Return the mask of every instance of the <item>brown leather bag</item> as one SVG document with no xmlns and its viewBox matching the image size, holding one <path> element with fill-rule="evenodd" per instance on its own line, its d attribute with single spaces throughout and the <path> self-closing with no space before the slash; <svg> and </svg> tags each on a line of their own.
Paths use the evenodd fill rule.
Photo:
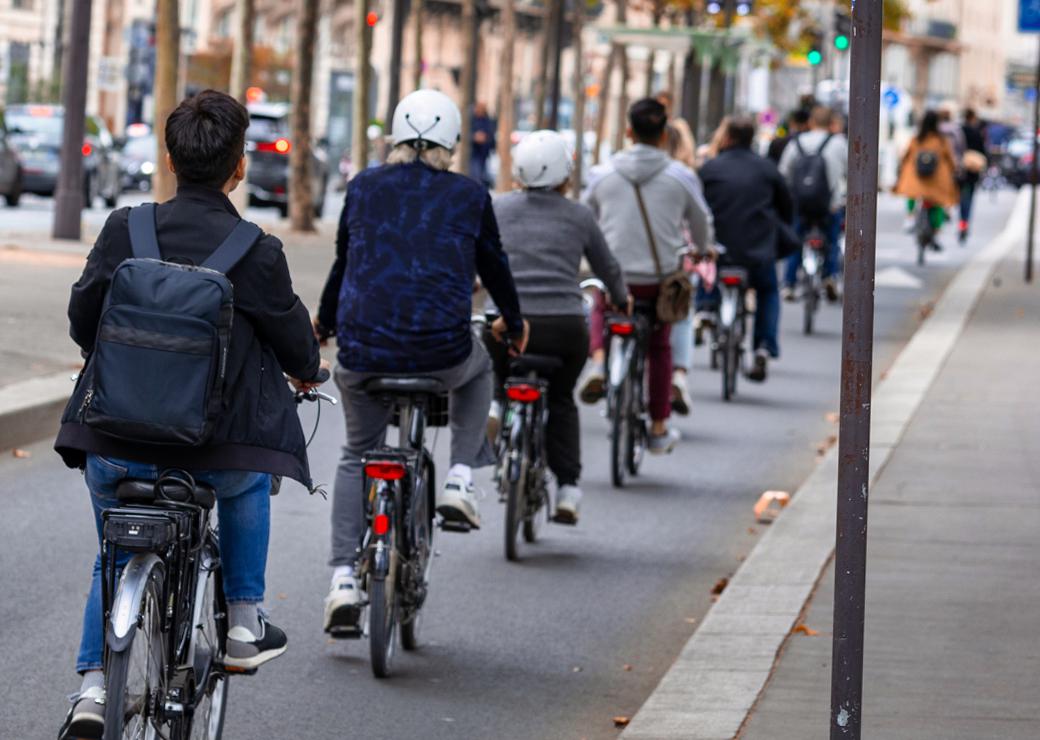
<svg viewBox="0 0 1040 740">
<path fill-rule="evenodd" d="M 632 182 L 638 203 L 659 282 L 659 292 L 656 303 L 656 313 L 659 321 L 670 324 L 681 321 L 687 317 L 690 310 L 693 287 L 689 278 L 683 270 L 678 269 L 667 275 L 663 275 L 655 240 L 639 184 Z"/>
</svg>

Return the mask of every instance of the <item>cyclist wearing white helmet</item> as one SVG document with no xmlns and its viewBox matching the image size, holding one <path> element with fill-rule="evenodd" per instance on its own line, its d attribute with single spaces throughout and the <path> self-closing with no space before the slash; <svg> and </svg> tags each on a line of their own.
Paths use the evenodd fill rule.
<svg viewBox="0 0 1040 740">
<path fill-rule="evenodd" d="M 609 249 L 590 209 L 565 197 L 573 164 L 573 154 L 561 135 L 553 131 L 537 131 L 526 135 L 513 153 L 513 175 L 523 189 L 495 198 L 494 207 L 504 248 L 509 257 L 522 311 L 531 324 L 530 353 L 560 358 L 563 366 L 549 376 L 547 442 L 548 463 L 558 482 L 555 517 L 558 522 L 573 524 L 577 521 L 581 498 L 578 483 L 581 471 L 578 413 L 573 391 L 588 354 L 588 338 L 579 283 L 581 260 L 586 258 L 594 273 L 607 285 L 611 299 L 618 307 L 627 305 L 627 292 L 620 268 Z M 500 343 L 487 343 L 494 361 L 499 390 L 508 370 L 508 354 Z M 493 419 L 500 407 L 492 409 Z"/>
<path fill-rule="evenodd" d="M 392 128 L 394 146 L 384 167 L 361 170 L 349 184 L 337 234 L 336 255 L 322 298 L 314 329 L 321 339 L 337 334 L 339 350 L 335 379 L 342 393 L 347 438 L 335 483 L 332 516 L 332 584 L 325 607 L 325 628 L 356 626 L 363 603 L 353 571 L 365 525 L 361 455 L 382 444 L 391 410 L 361 390 L 364 382 L 374 376 L 417 375 L 439 379 L 450 391 L 451 467 L 437 498 L 437 511 L 444 519 L 480 527 L 471 469 L 495 462 L 486 434 L 486 413 L 492 398 L 490 360 L 480 341 L 474 342 L 471 329 L 472 287 L 477 273 L 503 314 L 494 329 L 522 351 L 527 336 L 507 258 L 503 251 L 489 194 L 479 183 L 448 171 L 460 131 L 460 111 L 443 93 L 424 89 L 404 97 L 395 111 Z"/>
</svg>

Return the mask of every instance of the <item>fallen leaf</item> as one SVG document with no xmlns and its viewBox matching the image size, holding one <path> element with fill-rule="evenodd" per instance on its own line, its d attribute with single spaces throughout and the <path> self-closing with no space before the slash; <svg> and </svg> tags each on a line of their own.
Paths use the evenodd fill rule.
<svg viewBox="0 0 1040 740">
<path fill-rule="evenodd" d="M 729 581 L 729 577 L 724 577 L 719 579 L 718 579 L 712 589 L 711 593 L 716 596 L 721 594 L 725 589 Z"/>
<path fill-rule="evenodd" d="M 746 558 L 746 556 L 744 555 L 739 555 L 737 558 L 738 562 L 744 562 Z"/>
<path fill-rule="evenodd" d="M 1015 318 L 1016 318 L 1020 319 L 1025 317 L 1025 312 L 1024 308 L 1018 308 L 1015 312 Z"/>
<path fill-rule="evenodd" d="M 923 320 L 929 317 L 933 311 L 935 305 L 933 301 L 929 301 L 919 306 L 919 318 Z"/>
<path fill-rule="evenodd" d="M 753 535 L 757 534 L 757 530 L 753 527 L 748 527 L 747 532 L 749 535 Z"/>
<path fill-rule="evenodd" d="M 696 624 L 698 620 L 696 618 L 692 617 L 687 617 L 683 619 L 685 620 L 684 621 L 689 624 Z"/>
<path fill-rule="evenodd" d="M 18 448 L 14 448 L 12 452 L 13 457 L 20 459 L 30 458 L 33 455 L 30 451 Z"/>
<path fill-rule="evenodd" d="M 837 435 L 830 435 L 818 444 L 816 449 L 817 455 L 822 456 L 837 442 Z"/>
<path fill-rule="evenodd" d="M 818 631 L 811 628 L 804 624 L 798 624 L 792 631 L 792 633 L 798 633 L 803 634 L 807 636 L 814 636 L 818 635 Z"/>
<path fill-rule="evenodd" d="M 616 728 L 622 728 L 627 726 L 630 721 L 630 717 L 626 716 L 614 716 L 613 719 L 613 723 Z"/>
<path fill-rule="evenodd" d="M 840 416 L 838 412 L 831 411 L 833 412 L 827 412 L 824 417 L 827 422 L 832 423 L 838 423 Z"/>
<path fill-rule="evenodd" d="M 763 493 L 758 500 L 753 508 L 755 519 L 762 524 L 771 524 L 790 500 L 790 495 L 787 491 L 769 490 Z"/>
<path fill-rule="evenodd" d="M 629 672 L 633 670 L 633 666 L 630 664 L 624 664 L 623 666 L 623 670 L 627 672 Z"/>
<path fill-rule="evenodd" d="M 279 600 L 285 600 L 288 598 L 286 593 L 278 593 L 276 597 Z"/>
</svg>

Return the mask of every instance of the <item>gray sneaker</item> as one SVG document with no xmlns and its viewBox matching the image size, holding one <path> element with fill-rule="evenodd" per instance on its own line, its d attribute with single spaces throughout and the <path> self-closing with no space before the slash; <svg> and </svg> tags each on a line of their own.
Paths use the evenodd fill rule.
<svg viewBox="0 0 1040 740">
<path fill-rule="evenodd" d="M 95 686 L 88 689 L 76 697 L 58 735 L 59 740 L 99 740 L 103 737 L 105 704 L 105 692 L 103 688 Z"/>
<path fill-rule="evenodd" d="M 555 514 L 553 518 L 555 522 L 562 524 L 573 525 L 577 524 L 582 497 L 582 490 L 576 485 L 561 485 L 557 493 Z"/>
<path fill-rule="evenodd" d="M 250 671 L 283 654 L 287 648 L 287 637 L 281 629 L 272 624 L 261 614 L 259 618 L 259 637 L 244 626 L 236 626 L 229 630 L 226 645 L 226 654 L 224 658 L 224 664 L 229 667 Z"/>
<path fill-rule="evenodd" d="M 658 455 L 670 454 L 681 437 L 679 433 L 676 429 L 668 429 L 665 433 L 658 435 L 651 434 L 649 439 L 648 448 L 650 453 Z"/>
</svg>

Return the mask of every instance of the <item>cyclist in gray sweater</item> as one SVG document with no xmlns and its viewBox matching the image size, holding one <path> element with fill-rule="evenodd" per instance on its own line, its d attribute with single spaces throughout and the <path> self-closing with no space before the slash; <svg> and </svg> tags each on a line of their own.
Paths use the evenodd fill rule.
<svg viewBox="0 0 1040 740">
<path fill-rule="evenodd" d="M 590 209 L 565 197 L 574 160 L 564 139 L 555 131 L 538 131 L 527 135 L 515 149 L 513 174 L 523 188 L 495 199 L 493 205 L 503 247 L 507 254 L 519 298 L 522 313 L 531 325 L 528 353 L 558 357 L 564 364 L 549 376 L 547 442 L 548 464 L 558 482 L 554 520 L 567 524 L 576 524 L 582 495 L 578 484 L 581 471 L 578 414 L 573 391 L 588 354 L 589 339 L 579 282 L 582 258 L 586 259 L 593 273 L 605 283 L 612 303 L 623 308 L 629 301 L 621 269 L 610 251 Z M 496 399 L 501 400 L 501 386 L 508 372 L 508 354 L 505 344 L 488 342 L 497 377 Z M 498 403 L 491 411 L 493 420 L 500 411 Z"/>
</svg>

